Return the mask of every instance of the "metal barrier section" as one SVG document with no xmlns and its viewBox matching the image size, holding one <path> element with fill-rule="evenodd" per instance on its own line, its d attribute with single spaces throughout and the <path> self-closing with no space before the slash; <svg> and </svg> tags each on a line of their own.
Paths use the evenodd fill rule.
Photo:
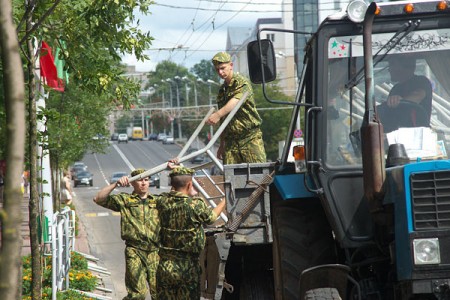
<svg viewBox="0 0 450 300">
<path fill-rule="evenodd" d="M 66 206 L 61 212 L 54 213 L 50 227 L 49 241 L 51 245 L 51 253 L 49 253 L 52 257 L 52 300 L 56 300 L 58 291 L 69 290 L 69 273 L 71 266 L 71 252 L 75 250 L 75 212 Z M 73 290 L 88 297 L 95 299 L 112 299 L 111 297 L 100 295 L 90 292 Z M 111 274 L 105 269 L 88 262 L 88 269 L 92 271 L 107 275 Z M 88 261 L 98 261 L 98 259 L 92 256 L 81 253 Z M 110 293 L 111 290 L 104 288 L 97 287 L 97 290 Z"/>
<path fill-rule="evenodd" d="M 62 211 L 54 214 L 52 219 L 50 241 L 51 239 L 52 270 L 52 299 L 56 300 L 57 291 L 69 289 L 69 276 L 71 252 L 74 248 L 75 244 L 75 212 L 68 207 L 64 207 Z"/>
<path fill-rule="evenodd" d="M 190 146 L 197 136 L 205 124 L 207 120 L 214 110 L 212 107 L 208 113 L 199 125 L 184 147 L 183 148 L 178 156 L 179 163 L 182 163 L 191 159 L 199 155 L 206 153 L 221 171 L 223 171 L 223 165 L 215 156 L 210 150 L 219 138 L 220 136 L 239 109 L 245 101 L 248 96 L 248 92 L 245 92 L 242 98 L 226 117 L 222 122 L 219 128 L 211 138 L 209 142 L 205 147 L 194 152 L 187 154 L 185 157 L 184 154 Z M 129 178 L 129 182 L 141 179 L 152 175 L 167 169 L 167 163 L 164 163 L 133 177 Z"/>
</svg>

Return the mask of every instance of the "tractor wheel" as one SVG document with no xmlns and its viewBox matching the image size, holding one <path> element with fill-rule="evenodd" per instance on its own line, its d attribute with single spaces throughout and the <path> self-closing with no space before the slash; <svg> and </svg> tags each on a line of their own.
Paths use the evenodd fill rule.
<svg viewBox="0 0 450 300">
<path fill-rule="evenodd" d="M 316 289 L 310 290 L 306 292 L 304 300 L 342 300 L 338 292 L 335 288 L 318 288 L 320 289 Z"/>
<path fill-rule="evenodd" d="M 332 238 L 332 232 L 320 203 L 300 200 L 300 201 L 281 202 L 273 206 L 272 216 L 274 241 L 273 246 L 275 299 L 292 300 L 297 300 L 299 297 L 299 281 L 302 271 L 311 267 L 323 264 L 334 263 L 336 259 L 333 236 Z"/>
</svg>

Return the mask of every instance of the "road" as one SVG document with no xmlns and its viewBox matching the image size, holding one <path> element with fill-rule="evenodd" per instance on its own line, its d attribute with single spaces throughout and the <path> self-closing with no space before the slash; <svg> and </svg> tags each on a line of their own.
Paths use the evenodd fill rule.
<svg viewBox="0 0 450 300">
<path fill-rule="evenodd" d="M 101 266 L 106 267 L 111 274 L 106 281 L 106 287 L 113 290 L 112 299 L 122 299 L 126 294 L 124 279 L 125 264 L 124 259 L 124 243 L 120 237 L 120 218 L 118 214 L 95 204 L 92 200 L 96 193 L 103 187 L 109 184 L 109 178 L 113 172 L 124 171 L 128 173 L 135 168 L 142 168 L 149 169 L 164 163 L 169 159 L 175 157 L 181 149 L 178 145 L 170 144 L 164 145 L 160 142 L 152 141 L 129 141 L 128 144 L 112 142 L 105 153 L 87 154 L 82 161 L 87 165 L 90 172 L 94 174 L 93 187 L 80 186 L 74 189 L 76 195 L 75 204 L 78 217 L 85 226 L 92 255 L 99 258 Z M 168 171 L 163 171 L 160 176 L 161 180 L 161 188 L 150 187 L 150 193 L 160 193 L 169 190 L 168 183 Z M 131 192 L 132 188 L 120 188 L 121 191 Z"/>
</svg>

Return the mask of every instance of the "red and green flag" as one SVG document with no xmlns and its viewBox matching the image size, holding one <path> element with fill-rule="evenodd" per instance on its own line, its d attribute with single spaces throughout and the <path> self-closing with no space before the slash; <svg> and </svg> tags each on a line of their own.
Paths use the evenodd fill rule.
<svg viewBox="0 0 450 300">
<path fill-rule="evenodd" d="M 55 90 L 60 92 L 64 92 L 65 86 L 68 82 L 68 74 L 64 69 L 65 61 L 59 58 L 61 49 L 59 48 L 56 49 L 55 57 L 53 56 L 51 47 L 47 43 L 43 41 L 41 46 L 40 65 L 40 73 L 43 80 L 46 85 Z"/>
</svg>

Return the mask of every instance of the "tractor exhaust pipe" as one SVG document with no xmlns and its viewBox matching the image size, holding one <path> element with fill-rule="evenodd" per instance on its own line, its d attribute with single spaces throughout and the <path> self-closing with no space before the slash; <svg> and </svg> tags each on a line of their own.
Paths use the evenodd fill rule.
<svg viewBox="0 0 450 300">
<path fill-rule="evenodd" d="M 374 218 L 375 222 L 384 222 L 382 202 L 385 193 L 383 187 L 385 179 L 384 144 L 384 133 L 383 126 L 376 117 L 375 112 L 373 69 L 372 42 L 372 26 L 377 6 L 373 1 L 369 6 L 365 15 L 363 33 L 365 76 L 365 112 L 361 130 L 362 156 L 363 168 L 364 194 L 368 202 L 371 213 Z"/>
</svg>

